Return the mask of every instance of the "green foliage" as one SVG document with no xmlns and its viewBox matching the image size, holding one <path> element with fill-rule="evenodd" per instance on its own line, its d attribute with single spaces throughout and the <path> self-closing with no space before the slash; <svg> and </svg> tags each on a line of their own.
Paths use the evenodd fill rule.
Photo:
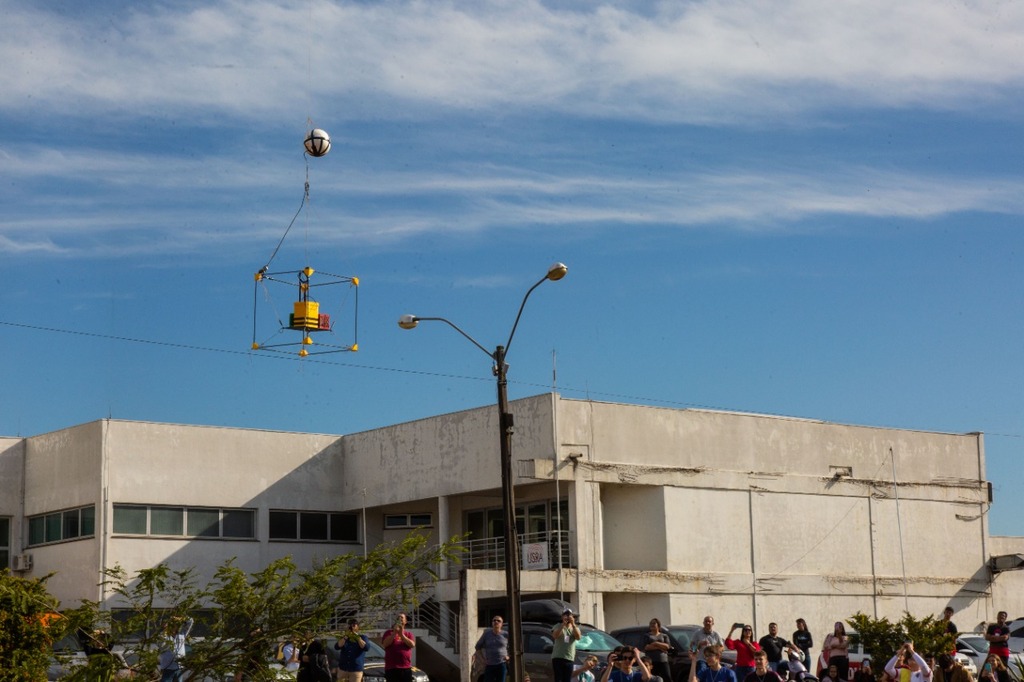
<svg viewBox="0 0 1024 682">
<path fill-rule="evenodd" d="M 946 630 L 946 623 L 940 618 L 928 616 L 922 619 L 916 619 L 906 613 L 900 622 L 908 639 L 914 643 L 914 649 L 923 657 L 933 657 L 945 652 L 949 652 L 955 649 L 955 635 L 949 634 Z"/>
<path fill-rule="evenodd" d="M 857 632 L 866 652 L 871 656 L 876 671 L 881 672 L 884 666 L 906 641 L 914 642 L 914 649 L 924 658 L 953 650 L 955 643 L 955 637 L 947 632 L 945 622 L 930 615 L 919 620 L 906 612 L 899 622 L 892 622 L 887 618 L 877 619 L 858 612 L 845 621 Z"/>
<path fill-rule="evenodd" d="M 52 652 L 52 644 L 63 635 L 68 626 L 67 619 L 56 616 L 59 604 L 47 591 L 45 583 L 49 576 L 38 579 L 26 579 L 14 576 L 5 569 L 0 572 L 0 661 L 5 662 L 0 671 L 0 682 L 34 682 L 41 679 L 45 679 Z"/>
<path fill-rule="evenodd" d="M 312 634 L 327 634 L 339 612 L 400 609 L 415 603 L 427 580 L 435 578 L 434 567 L 441 561 L 458 561 L 460 549 L 453 541 L 430 548 L 424 535 L 414 532 L 398 543 L 377 546 L 365 557 L 346 555 L 320 560 L 307 570 L 300 569 L 290 557 L 278 559 L 259 571 L 247 574 L 230 560 L 218 567 L 211 582 L 199 588 L 194 570 L 174 571 L 164 564 L 129 575 L 121 566 L 106 570 L 106 584 L 115 597 L 116 613 L 100 609 L 98 604 L 88 602 L 78 611 L 77 620 L 109 631 L 115 650 L 124 649 L 124 655 L 141 679 L 158 679 L 157 662 L 160 651 L 168 645 L 167 630 L 175 631 L 188 616 L 209 615 L 201 624 L 204 636 L 190 639 L 190 650 L 181 665 L 196 679 L 223 679 L 243 669 L 249 681 L 274 680 L 273 653 L 280 640 L 302 641 Z M 110 664 L 110 657 L 98 657 L 68 679 L 85 680 L 103 675 L 94 667 Z"/>
</svg>

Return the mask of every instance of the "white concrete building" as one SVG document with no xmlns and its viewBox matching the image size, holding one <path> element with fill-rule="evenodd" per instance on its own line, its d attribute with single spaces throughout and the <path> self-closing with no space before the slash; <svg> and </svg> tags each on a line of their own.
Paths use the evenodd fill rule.
<svg viewBox="0 0 1024 682">
<path fill-rule="evenodd" d="M 982 434 L 948 434 L 863 427 L 765 415 L 659 408 L 570 400 L 550 393 L 513 402 L 517 506 L 525 541 L 545 563 L 522 573 L 523 596 L 561 596 L 578 606 L 584 620 L 609 630 L 659 617 L 663 623 L 695 623 L 710 612 L 720 623 L 753 622 L 759 636 L 776 620 L 785 636 L 802 616 L 819 642 L 834 621 L 858 611 L 880 616 L 939 613 L 952 604 L 960 629 L 971 629 L 1000 610 L 1022 613 L 1021 571 L 992 572 L 991 559 L 999 554 L 1011 569 L 1024 539 L 989 537 L 986 514 L 990 501 Z M 469 651 L 490 609 L 500 609 L 504 586 L 497 414 L 491 406 L 344 436 L 319 435 L 105 420 L 33 437 L 0 439 L 0 557 L 27 576 L 57 571 L 49 586 L 65 602 L 106 597 L 97 586 L 100 568 L 118 563 L 131 570 L 163 562 L 207 570 L 232 556 L 252 571 L 274 558 L 290 553 L 300 560 L 362 549 L 425 526 L 436 540 L 471 532 L 465 564 L 446 568 L 433 592 L 454 647 L 425 638 L 419 662 L 439 679 L 468 676 Z"/>
</svg>

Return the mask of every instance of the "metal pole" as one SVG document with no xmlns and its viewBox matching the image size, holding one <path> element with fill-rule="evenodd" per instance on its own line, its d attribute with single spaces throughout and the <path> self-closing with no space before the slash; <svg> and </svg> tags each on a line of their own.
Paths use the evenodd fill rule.
<svg viewBox="0 0 1024 682">
<path fill-rule="evenodd" d="M 509 682 L 524 682 L 525 678 L 521 626 L 521 616 L 519 550 L 516 520 L 511 440 L 514 429 L 514 419 L 508 409 L 507 388 L 507 378 L 505 360 L 506 347 L 498 345 L 493 355 L 497 380 L 497 392 L 501 463 L 501 479 L 503 500 L 505 548 L 504 554 L 506 578 L 507 614 L 509 637 L 509 659 L 508 666 Z"/>
</svg>

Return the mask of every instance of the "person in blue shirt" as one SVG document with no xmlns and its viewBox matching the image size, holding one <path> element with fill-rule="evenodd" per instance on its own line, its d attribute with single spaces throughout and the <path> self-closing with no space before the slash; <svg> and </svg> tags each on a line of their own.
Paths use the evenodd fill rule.
<svg viewBox="0 0 1024 682">
<path fill-rule="evenodd" d="M 648 667 L 643 663 L 640 649 L 623 646 L 609 654 L 608 665 L 601 676 L 601 682 L 648 682 L 651 677 Z M 639 669 L 633 670 L 634 664 Z"/>
<path fill-rule="evenodd" d="M 721 649 L 716 646 L 706 646 L 703 650 L 703 657 L 706 664 L 698 673 L 696 664 L 697 656 L 692 657 L 689 678 L 689 682 L 737 682 L 735 674 L 731 669 L 722 666 L 721 659 Z"/>
<path fill-rule="evenodd" d="M 348 620 L 348 629 L 334 645 L 338 652 L 338 682 L 361 682 L 363 674 L 368 641 L 366 637 L 359 632 L 360 625 L 357 619 Z"/>
</svg>

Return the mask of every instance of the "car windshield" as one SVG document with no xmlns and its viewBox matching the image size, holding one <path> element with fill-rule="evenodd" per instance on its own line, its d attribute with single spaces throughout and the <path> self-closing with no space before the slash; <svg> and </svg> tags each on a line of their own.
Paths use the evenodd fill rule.
<svg viewBox="0 0 1024 682">
<path fill-rule="evenodd" d="M 988 650 L 988 642 L 982 636 L 964 636 L 959 639 L 976 651 L 983 652 Z"/>
<path fill-rule="evenodd" d="M 694 627 L 682 628 L 668 628 L 668 630 L 671 635 L 676 641 L 679 648 L 686 650 L 690 648 L 694 634 L 703 629 L 695 626 Z"/>
<path fill-rule="evenodd" d="M 577 649 L 585 651 L 610 651 L 622 645 L 621 643 L 610 635 L 602 631 L 584 626 L 581 629 L 582 637 L 577 643 Z"/>
</svg>

